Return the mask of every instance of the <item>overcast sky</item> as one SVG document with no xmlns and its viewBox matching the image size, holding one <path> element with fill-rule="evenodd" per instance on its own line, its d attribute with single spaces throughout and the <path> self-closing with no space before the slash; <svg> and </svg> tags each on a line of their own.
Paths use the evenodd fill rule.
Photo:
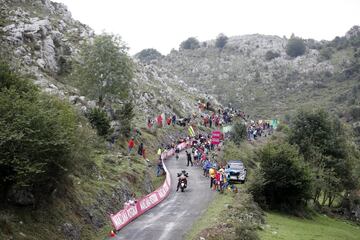
<svg viewBox="0 0 360 240">
<path fill-rule="evenodd" d="M 337 36 L 342 36 L 354 25 L 360 25 L 360 0 L 242 0 L 56 0 L 54 1 L 66 3 L 74 18 L 90 26 L 98 33 L 104 31 L 120 35 L 130 48 L 130 54 L 134 54 L 145 48 L 154 48 L 165 54 L 169 53 L 172 48 L 178 49 L 179 44 L 188 37 L 195 36 L 201 41 L 213 39 L 220 33 L 230 36 L 258 33 L 262 34 L 284 36 L 289 37 L 292 33 L 303 38 L 312 38 L 318 40 L 331 40 Z"/>
</svg>

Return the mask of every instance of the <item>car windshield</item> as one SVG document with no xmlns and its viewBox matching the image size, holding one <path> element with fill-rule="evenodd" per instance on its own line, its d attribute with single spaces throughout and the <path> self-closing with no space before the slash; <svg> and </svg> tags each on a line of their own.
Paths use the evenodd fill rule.
<svg viewBox="0 0 360 240">
<path fill-rule="evenodd" d="M 231 163 L 229 164 L 230 168 L 237 169 L 243 169 L 243 164 L 241 163 Z"/>
</svg>

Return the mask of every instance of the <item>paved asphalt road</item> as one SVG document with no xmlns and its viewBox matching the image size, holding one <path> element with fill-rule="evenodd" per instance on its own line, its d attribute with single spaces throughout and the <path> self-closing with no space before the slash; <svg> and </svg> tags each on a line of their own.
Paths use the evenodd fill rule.
<svg viewBox="0 0 360 240">
<path fill-rule="evenodd" d="M 186 167 L 186 155 L 183 151 L 177 161 L 174 157 L 166 160 L 165 164 L 170 172 L 172 180 L 171 193 L 163 202 L 135 220 L 120 231 L 115 239 L 122 240 L 179 240 L 184 239 L 184 235 L 191 229 L 192 225 L 200 215 L 204 212 L 214 196 L 214 192 L 209 189 L 209 179 L 202 176 L 202 169 L 199 167 Z M 189 172 L 188 187 L 184 192 L 176 192 L 177 178 L 176 173 L 181 171 L 183 169 Z"/>
</svg>

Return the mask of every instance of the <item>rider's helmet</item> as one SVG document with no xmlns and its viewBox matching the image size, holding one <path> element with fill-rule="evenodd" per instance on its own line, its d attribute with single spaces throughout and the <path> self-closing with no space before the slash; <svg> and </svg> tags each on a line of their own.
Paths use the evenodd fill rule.
<svg viewBox="0 0 360 240">
<path fill-rule="evenodd" d="M 180 171 L 184 174 L 186 173 L 186 170 L 184 170 Z"/>
</svg>

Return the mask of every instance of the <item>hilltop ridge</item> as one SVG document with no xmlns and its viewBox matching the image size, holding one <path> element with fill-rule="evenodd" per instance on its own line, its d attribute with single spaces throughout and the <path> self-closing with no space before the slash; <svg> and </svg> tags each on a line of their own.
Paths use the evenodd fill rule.
<svg viewBox="0 0 360 240">
<path fill-rule="evenodd" d="M 357 67 L 349 76 L 344 76 L 344 71 L 358 65 L 358 44 L 355 40 L 359 38 L 359 27 L 355 26 L 343 37 L 338 37 L 331 41 L 317 41 L 310 39 L 305 39 L 306 50 L 305 54 L 294 58 L 287 55 L 286 48 L 289 39 L 273 36 L 257 34 L 229 37 L 225 46 L 221 49 L 215 46 L 215 40 L 211 40 L 200 43 L 199 48 L 174 50 L 168 55 L 161 59 L 159 64 L 169 69 L 183 79 L 190 85 L 214 95 L 225 105 L 231 103 L 235 106 L 239 107 L 256 116 L 269 116 L 273 114 L 282 115 L 293 110 L 295 106 L 302 106 L 317 100 L 325 108 L 336 109 L 335 98 L 355 86 L 359 76 Z M 266 56 L 268 52 L 275 53 L 270 59 Z"/>
</svg>

